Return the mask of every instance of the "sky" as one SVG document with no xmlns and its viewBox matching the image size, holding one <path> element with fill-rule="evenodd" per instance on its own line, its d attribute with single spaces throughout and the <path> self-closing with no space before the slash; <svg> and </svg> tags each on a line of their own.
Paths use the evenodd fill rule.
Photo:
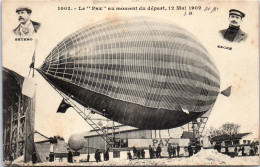
<svg viewBox="0 0 260 167">
<path fill-rule="evenodd" d="M 5 25 L 2 30 L 3 37 L 2 41 L 3 49 L 2 60 L 3 66 L 8 68 L 18 73 L 23 76 L 28 76 L 29 68 L 34 50 L 35 41 L 27 41 L 19 42 L 15 41 L 16 36 L 11 31 L 18 26 L 17 16 L 14 10 L 19 6 L 30 6 L 33 11 L 31 17 L 32 21 L 37 21 L 41 23 L 41 27 L 38 33 L 32 37 L 39 40 L 36 49 L 36 67 L 40 66 L 53 48 L 62 40 L 67 36 L 85 26 L 89 26 L 99 21 L 107 19 L 115 19 L 123 17 L 143 16 L 154 17 L 154 19 L 163 19 L 174 23 L 187 30 L 197 37 L 205 47 L 213 58 L 219 71 L 221 79 L 221 86 L 220 90 L 223 90 L 232 84 L 232 92 L 230 97 L 226 97 L 220 94 L 217 99 L 206 126 L 208 127 L 212 126 L 217 128 L 224 123 L 229 122 L 236 123 L 241 125 L 240 132 L 252 132 L 254 137 L 258 137 L 259 125 L 259 86 L 258 31 L 258 4 L 247 2 L 235 2 L 199 3 L 180 4 L 179 2 L 171 3 L 166 0 L 164 6 L 176 6 L 180 5 L 188 7 L 194 5 L 201 6 L 202 10 L 209 6 L 212 10 L 215 6 L 217 11 L 211 13 L 208 11 L 194 11 L 193 16 L 184 16 L 184 11 L 175 10 L 173 11 L 116 11 L 62 11 L 57 8 L 61 6 L 81 7 L 86 6 L 161 6 L 163 5 L 156 2 L 137 2 L 133 3 L 129 2 L 124 4 L 109 2 L 105 3 L 91 2 L 78 2 L 77 4 L 70 2 L 64 3 L 51 2 L 46 3 L 42 2 L 17 2 L 11 1 L 7 2 L 3 2 L 3 16 L 2 24 Z M 64 137 L 67 141 L 70 135 L 90 130 L 90 128 L 84 120 L 71 108 L 64 114 L 55 113 L 62 99 L 62 97 L 36 72 L 35 76 L 36 86 L 36 104 L 35 129 L 47 136 L 59 135 Z M 228 12 L 231 7 L 245 12 L 246 16 L 241 25 L 241 29 L 249 35 L 245 43 L 231 43 L 222 39 L 218 32 L 219 30 L 228 28 Z M 232 50 L 218 48 L 217 45 L 232 47 Z"/>
</svg>

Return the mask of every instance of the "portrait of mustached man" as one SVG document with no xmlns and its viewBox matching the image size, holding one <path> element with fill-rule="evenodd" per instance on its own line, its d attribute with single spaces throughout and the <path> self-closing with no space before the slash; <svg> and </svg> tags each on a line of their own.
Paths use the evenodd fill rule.
<svg viewBox="0 0 260 167">
<path fill-rule="evenodd" d="M 33 35 L 33 34 L 38 32 L 38 30 L 40 27 L 40 23 L 30 20 L 30 18 L 32 11 L 30 8 L 26 7 L 20 7 L 16 9 L 16 12 L 18 16 L 18 21 L 21 23 L 12 31 L 18 36 L 23 37 L 27 37 Z"/>
<path fill-rule="evenodd" d="M 223 38 L 231 42 L 238 42 L 245 41 L 248 35 L 244 32 L 241 30 L 240 25 L 243 21 L 243 19 L 245 16 L 245 14 L 244 13 L 240 11 L 235 9 L 231 9 L 229 12 L 229 19 L 228 17 L 229 23 L 229 27 L 227 29 L 221 30 L 219 31 Z"/>
</svg>

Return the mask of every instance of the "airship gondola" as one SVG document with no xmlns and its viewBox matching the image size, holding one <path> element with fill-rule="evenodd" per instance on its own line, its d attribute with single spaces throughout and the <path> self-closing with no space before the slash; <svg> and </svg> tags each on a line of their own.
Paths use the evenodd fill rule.
<svg viewBox="0 0 260 167">
<path fill-rule="evenodd" d="M 114 20 L 105 20 L 83 28 L 65 38 L 52 50 L 42 65 L 38 70 L 53 86 L 85 107 L 90 107 L 102 113 L 108 118 L 125 125 L 136 127 L 140 129 L 167 129 L 177 127 L 196 119 L 203 114 L 212 109 L 219 93 L 220 83 L 220 77 L 216 66 L 212 58 L 204 47 L 195 36 L 184 29 L 172 23 L 145 17 L 135 17 L 131 18 Z"/>
</svg>

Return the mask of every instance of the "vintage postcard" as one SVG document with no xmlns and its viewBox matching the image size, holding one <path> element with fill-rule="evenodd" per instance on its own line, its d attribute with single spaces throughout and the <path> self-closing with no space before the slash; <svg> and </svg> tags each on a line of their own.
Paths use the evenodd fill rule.
<svg viewBox="0 0 260 167">
<path fill-rule="evenodd" d="M 2 5 L 2 79 L 3 91 L 2 95 L 3 139 L 2 147 L 3 165 L 34 166 L 165 166 L 202 165 L 259 165 L 259 6 L 258 1 L 209 1 L 195 0 L 191 1 L 169 0 L 85 0 L 77 1 L 67 0 L 47 1 L 25 0 L 14 1 L 3 0 Z"/>
</svg>

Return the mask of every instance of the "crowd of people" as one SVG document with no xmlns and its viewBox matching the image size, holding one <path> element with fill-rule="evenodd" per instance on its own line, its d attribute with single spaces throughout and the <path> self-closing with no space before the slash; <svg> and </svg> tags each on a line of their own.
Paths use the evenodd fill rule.
<svg viewBox="0 0 260 167">
<path fill-rule="evenodd" d="M 155 148 L 151 147 L 151 145 L 149 145 L 149 155 L 150 159 L 159 158 L 163 157 L 161 155 L 162 149 L 159 143 L 158 146 Z M 176 146 L 169 144 L 167 148 L 168 156 L 170 158 L 176 157 L 180 157 L 180 146 L 178 145 Z M 145 158 L 145 153 L 144 148 L 143 148 L 139 150 L 134 146 L 133 147 L 133 158 L 136 159 L 140 159 Z M 189 153 L 188 156 L 193 156 L 191 155 L 195 154 L 201 150 L 201 146 L 200 145 L 196 145 L 193 149 L 191 145 L 187 146 L 189 147 L 184 147 L 184 150 L 188 152 Z M 132 156 L 130 150 L 128 153 L 128 159 L 132 159 Z"/>
<path fill-rule="evenodd" d="M 167 147 L 168 157 L 171 158 L 183 156 L 192 156 L 197 153 L 201 150 L 201 145 L 197 144 L 194 146 L 193 147 L 190 143 L 189 145 L 184 147 L 184 152 L 187 152 L 187 154 L 180 154 L 180 146 L 178 145 L 173 145 L 169 144 Z M 145 159 L 145 151 L 144 147 L 140 148 L 135 148 L 137 147 L 133 146 L 133 157 L 130 150 L 128 150 L 127 154 L 127 158 L 130 159 Z M 157 147 L 151 147 L 153 146 L 149 145 L 149 158 L 151 159 L 158 158 L 162 158 L 161 154 L 162 150 L 162 149 L 159 143 Z M 242 152 L 242 156 L 246 155 L 244 146 L 243 145 L 239 147 L 237 146 L 235 146 L 234 151 L 234 153 L 236 153 L 240 151 Z M 256 154 L 258 150 L 257 146 L 253 146 L 253 144 L 250 148 L 249 155 L 256 155 Z M 100 162 L 100 154 L 102 153 L 97 150 L 95 154 L 95 156 L 96 162 Z M 104 150 L 104 159 L 105 161 L 109 160 L 109 156 L 108 151 L 107 149 L 105 152 Z M 221 152 L 221 145 L 215 145 L 214 148 L 215 149 L 219 152 Z M 225 147 L 225 152 L 223 152 L 221 153 L 229 154 L 229 148 L 227 147 Z"/>
<path fill-rule="evenodd" d="M 157 158 L 161 158 L 161 154 L 162 150 L 160 146 L 160 145 L 159 143 L 156 149 L 155 149 L 150 146 L 152 145 L 149 145 L 149 153 L 150 159 Z"/>
<path fill-rule="evenodd" d="M 128 159 L 145 159 L 145 152 L 144 148 L 138 149 L 134 146 L 133 147 L 133 157 L 131 154 L 130 149 L 127 154 Z M 160 158 L 161 156 L 161 148 L 159 144 L 155 152 L 154 148 L 151 147 L 151 145 L 149 145 L 149 154 L 151 159 L 157 157 L 155 158 Z"/>
<path fill-rule="evenodd" d="M 145 153 L 144 148 L 137 150 L 135 146 L 133 146 L 133 158 L 137 159 L 135 158 L 140 159 L 144 159 L 145 157 Z M 130 151 L 129 150 L 128 155 L 128 159 L 132 159 L 132 157 L 130 153 L 129 155 Z"/>
<path fill-rule="evenodd" d="M 167 149 L 168 155 L 169 153 L 169 158 L 179 156 L 177 157 L 181 156 L 179 154 L 180 150 L 180 146 L 178 144 L 177 147 L 173 146 L 170 145 L 172 144 L 169 144 Z"/>
<path fill-rule="evenodd" d="M 258 151 L 258 146 L 257 144 L 253 144 L 244 146 L 245 145 L 225 146 L 221 146 L 221 144 L 214 144 L 214 149 L 221 153 L 231 156 L 231 157 L 236 156 L 253 156 L 259 154 Z M 173 145 L 169 143 L 167 147 L 168 157 L 171 158 L 183 156 L 192 156 L 197 153 L 201 150 L 201 146 L 197 143 L 195 147 L 190 144 L 189 145 L 184 147 L 184 153 L 180 154 L 180 146 L 178 145 Z M 133 157 L 130 150 L 128 150 L 127 154 L 127 158 L 131 160 L 132 159 L 145 159 L 145 151 L 144 147 L 140 148 L 135 148 L 137 147 L 133 146 Z M 151 147 L 151 145 L 149 145 L 149 158 L 151 159 L 158 158 L 162 158 L 161 153 L 162 153 L 162 149 L 160 145 L 159 143 L 157 147 Z M 102 161 L 101 160 L 101 154 L 103 153 L 104 162 L 109 160 L 109 150 L 107 149 L 103 151 L 97 149 L 94 155 L 94 157 L 97 163 Z M 71 150 L 68 150 L 68 154 L 67 158 L 69 163 L 73 163 L 73 154 Z M 32 162 L 33 164 L 37 163 L 37 159 L 36 152 L 35 150 L 32 155 Z M 54 161 L 54 155 L 51 151 L 49 160 L 50 162 Z M 90 158 L 90 154 L 88 152 L 87 159 L 87 160 L 83 162 L 89 162 Z M 9 160 L 12 164 L 13 159 L 12 155 L 10 155 Z M 246 149 L 244 148 L 247 147 Z"/>
</svg>

